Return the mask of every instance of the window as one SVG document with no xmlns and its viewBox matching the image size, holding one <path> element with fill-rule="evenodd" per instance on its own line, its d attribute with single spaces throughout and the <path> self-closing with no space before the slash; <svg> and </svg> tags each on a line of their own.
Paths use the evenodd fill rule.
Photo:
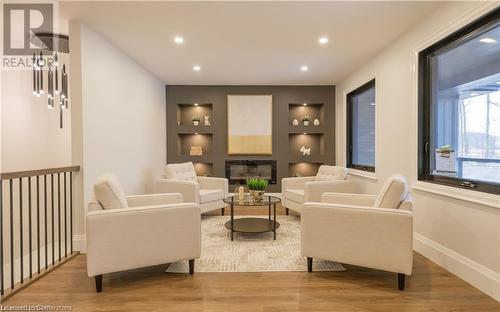
<svg viewBox="0 0 500 312">
<path fill-rule="evenodd" d="M 347 167 L 366 171 L 375 172 L 375 79 L 358 88 L 347 95 Z"/>
<path fill-rule="evenodd" d="M 496 9 L 487 15 L 431 46 L 419 54 L 419 180 L 423 180 L 482 191 L 491 193 L 500 194 L 500 9 Z"/>
</svg>

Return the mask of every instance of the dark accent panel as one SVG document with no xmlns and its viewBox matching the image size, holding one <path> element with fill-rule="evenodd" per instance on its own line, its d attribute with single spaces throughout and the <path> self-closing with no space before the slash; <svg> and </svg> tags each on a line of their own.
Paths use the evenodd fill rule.
<svg viewBox="0 0 500 312">
<path fill-rule="evenodd" d="M 312 162 L 334 165 L 334 124 L 335 86 L 204 86 L 172 85 L 166 87 L 167 149 L 167 163 L 191 162 L 209 164 L 211 170 L 203 170 L 204 174 L 221 177 L 225 177 L 225 160 L 277 160 L 276 184 L 268 186 L 268 192 L 281 192 L 281 179 L 289 176 L 289 163 Z M 227 95 L 273 95 L 273 155 L 227 156 Z M 294 133 L 312 133 L 320 131 L 322 135 L 323 145 L 323 153 L 314 159 L 290 154 L 289 130 L 298 131 Z M 180 152 L 180 148 L 184 152 L 188 151 L 187 147 L 179 143 L 179 134 L 189 134 L 195 132 L 212 136 L 211 147 L 203 156 L 191 156 Z M 307 126 L 291 126 L 291 120 L 296 117 L 301 121 L 303 111 L 313 118 L 320 119 L 321 126 Z M 190 122 L 190 115 L 198 110 L 201 118 L 201 126 L 193 126 Z M 209 113 L 211 126 L 207 127 L 203 125 L 203 116 Z M 308 103 L 307 108 L 299 107 L 304 103 Z M 189 140 L 185 137 L 184 143 L 187 144 Z M 179 121 L 183 122 L 181 126 L 177 125 Z M 194 103 L 200 104 L 195 108 Z"/>
</svg>

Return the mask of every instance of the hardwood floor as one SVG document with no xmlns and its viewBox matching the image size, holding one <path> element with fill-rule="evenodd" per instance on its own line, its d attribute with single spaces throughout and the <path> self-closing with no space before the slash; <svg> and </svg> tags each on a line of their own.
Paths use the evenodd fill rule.
<svg viewBox="0 0 500 312">
<path fill-rule="evenodd" d="M 86 276 L 86 255 L 80 255 L 8 299 L 3 305 L 65 305 L 72 306 L 72 311 L 244 311 L 416 311 L 500 311 L 500 304 L 463 281 L 416 253 L 414 253 L 414 274 L 407 278 L 406 291 L 397 291 L 396 274 L 346 265 L 347 272 L 312 272 L 223 273 L 168 274 L 164 273 L 165 266 L 158 266 L 105 275 L 103 281 L 103 293 L 95 294 L 94 279 Z M 255 214 L 255 210 L 242 208 L 239 212 L 243 214 Z"/>
</svg>

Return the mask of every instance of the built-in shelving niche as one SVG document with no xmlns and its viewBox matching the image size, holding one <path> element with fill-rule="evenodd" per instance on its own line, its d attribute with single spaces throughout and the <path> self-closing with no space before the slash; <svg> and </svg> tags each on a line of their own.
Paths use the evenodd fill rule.
<svg viewBox="0 0 500 312">
<path fill-rule="evenodd" d="M 177 146 L 178 156 L 191 156 L 188 158 L 202 159 L 212 155 L 213 137 L 212 133 L 206 133 L 204 134 L 200 133 L 190 134 L 185 133 L 181 133 L 177 135 Z M 191 147 L 193 146 L 201 146 L 202 150 L 202 155 L 190 155 Z"/>
<path fill-rule="evenodd" d="M 324 155 L 324 141 L 323 134 L 319 133 L 303 133 L 295 134 L 289 133 L 289 155 L 291 159 L 303 159 L 304 162 L 310 162 L 310 159 L 318 158 Z M 300 148 L 309 149 L 309 155 L 304 155 Z"/>
<path fill-rule="evenodd" d="M 213 176 L 213 164 L 211 163 L 199 162 L 195 162 L 194 165 L 195 170 L 197 175 L 200 176 Z"/>
<path fill-rule="evenodd" d="M 309 163 L 303 162 L 305 163 L 289 163 L 289 170 L 288 174 L 290 177 L 299 176 L 312 176 L 316 175 L 319 168 L 322 164 L 323 163 Z"/>
<path fill-rule="evenodd" d="M 213 105 L 210 103 L 191 103 L 189 104 L 177 104 L 177 119 L 178 125 L 182 128 L 188 128 L 192 127 L 201 128 L 207 128 L 212 127 L 204 125 L 205 116 L 208 116 L 211 124 L 214 124 L 212 120 L 213 116 Z M 197 116 L 200 118 L 200 122 L 199 126 L 194 126 L 192 120 L 193 116 Z"/>
<path fill-rule="evenodd" d="M 289 124 L 292 125 L 294 118 L 298 121 L 300 126 L 311 128 L 315 127 L 313 124 L 314 119 L 318 119 L 320 121 L 320 125 L 323 125 L 325 119 L 324 116 L 324 105 L 321 103 L 289 103 Z M 309 126 L 303 126 L 302 119 L 308 115 L 311 119 Z"/>
</svg>

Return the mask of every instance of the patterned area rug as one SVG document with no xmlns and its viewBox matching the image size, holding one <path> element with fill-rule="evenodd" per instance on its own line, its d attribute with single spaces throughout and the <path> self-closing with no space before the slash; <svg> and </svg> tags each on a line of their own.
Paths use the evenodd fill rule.
<svg viewBox="0 0 500 312">
<path fill-rule="evenodd" d="M 255 234 L 234 233 L 234 241 L 230 241 L 230 233 L 223 225 L 229 220 L 229 216 L 203 216 L 201 224 L 202 230 L 202 249 L 201 258 L 196 260 L 195 272 L 259 272 L 282 271 L 307 271 L 306 259 L 300 255 L 300 219 L 294 216 L 279 215 L 277 219 L 281 226 L 277 231 L 277 238 L 274 242 L 272 232 Z M 341 271 L 346 270 L 342 265 L 334 262 L 315 260 L 313 266 L 313 271 Z M 188 261 L 184 261 L 170 264 L 166 271 L 170 273 L 188 273 Z"/>
</svg>

